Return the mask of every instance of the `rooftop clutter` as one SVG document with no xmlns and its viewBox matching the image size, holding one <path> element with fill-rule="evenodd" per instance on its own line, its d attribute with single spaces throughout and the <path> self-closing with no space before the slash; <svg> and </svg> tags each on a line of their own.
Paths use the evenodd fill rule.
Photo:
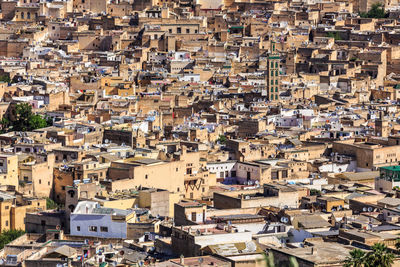
<svg viewBox="0 0 400 267">
<path fill-rule="evenodd" d="M 18 0 L 0 2 L 0 241 L 0 265 L 11 266 L 198 266 L 340 266 L 353 263 L 390 266 L 399 265 L 400 201 L 400 159 L 399 110 L 400 70 L 399 9 L 397 1 L 234 1 L 93 0 L 55 1 Z"/>
</svg>

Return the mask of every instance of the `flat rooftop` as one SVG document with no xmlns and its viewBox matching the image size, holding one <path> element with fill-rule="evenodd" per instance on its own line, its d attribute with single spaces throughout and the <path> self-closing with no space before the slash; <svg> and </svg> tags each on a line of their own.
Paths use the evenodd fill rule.
<svg viewBox="0 0 400 267">
<path fill-rule="evenodd" d="M 317 242 L 314 246 L 298 248 L 281 248 L 279 249 L 271 248 L 275 251 L 296 257 L 313 263 L 316 265 L 321 265 L 338 264 L 343 262 L 349 254 L 350 251 L 354 249 L 354 247 L 348 247 L 337 243 L 329 242 Z"/>
<path fill-rule="evenodd" d="M 185 263 L 181 264 L 180 259 L 175 259 L 169 260 L 172 262 L 180 266 L 219 266 L 228 264 L 228 262 L 222 260 L 212 256 L 204 256 L 200 257 L 196 257 L 184 258 L 184 262 Z"/>
</svg>

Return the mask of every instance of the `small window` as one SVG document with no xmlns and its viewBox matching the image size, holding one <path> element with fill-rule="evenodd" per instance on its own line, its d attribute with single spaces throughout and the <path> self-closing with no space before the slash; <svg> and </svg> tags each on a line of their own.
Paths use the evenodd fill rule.
<svg viewBox="0 0 400 267">
<path fill-rule="evenodd" d="M 63 187 L 62 185 L 62 189 L 64 192 L 66 187 L 64 185 Z"/>
<path fill-rule="evenodd" d="M 100 226 L 100 231 L 103 232 L 108 232 L 108 227 L 102 226 L 101 228 Z"/>
<path fill-rule="evenodd" d="M 9 208 L 9 206 L 5 206 L 5 209 L 8 210 Z"/>
<path fill-rule="evenodd" d="M 41 179 L 39 179 L 39 184 L 41 184 Z"/>
<path fill-rule="evenodd" d="M 80 231 L 80 226 L 77 226 L 77 231 Z"/>
<path fill-rule="evenodd" d="M 145 178 L 146 179 L 148 179 L 148 175 L 146 173 Z"/>
<path fill-rule="evenodd" d="M 89 226 L 89 231 L 93 232 L 97 232 L 97 226 Z"/>
</svg>

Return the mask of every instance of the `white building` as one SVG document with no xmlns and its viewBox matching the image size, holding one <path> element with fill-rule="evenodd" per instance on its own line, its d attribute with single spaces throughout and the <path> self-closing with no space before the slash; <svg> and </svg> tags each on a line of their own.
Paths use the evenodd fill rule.
<svg viewBox="0 0 400 267">
<path fill-rule="evenodd" d="M 97 202 L 91 201 L 83 201 L 78 203 L 78 204 L 70 218 L 70 231 L 71 235 L 105 238 L 127 238 L 127 222 L 135 217 L 134 211 L 130 210 L 123 210 L 101 207 Z"/>
<path fill-rule="evenodd" d="M 236 172 L 236 161 L 232 160 L 228 161 L 222 162 L 208 162 L 206 166 L 206 167 L 210 173 L 215 173 L 218 180 L 219 179 L 223 179 L 227 177 L 236 177 L 237 173 Z"/>
</svg>

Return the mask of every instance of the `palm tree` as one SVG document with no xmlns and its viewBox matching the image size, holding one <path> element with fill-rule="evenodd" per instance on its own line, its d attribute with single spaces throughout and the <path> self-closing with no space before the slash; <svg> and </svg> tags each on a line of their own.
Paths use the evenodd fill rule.
<svg viewBox="0 0 400 267">
<path fill-rule="evenodd" d="M 395 257 L 393 253 L 389 252 L 386 246 L 382 243 L 376 243 L 371 247 L 372 251 L 368 252 L 368 253 L 365 258 L 364 265 L 364 266 L 368 267 L 370 266 L 379 267 L 389 267 L 393 264 L 394 260 Z"/>
<path fill-rule="evenodd" d="M 344 267 L 359 267 L 363 266 L 366 254 L 365 252 L 360 249 L 353 249 L 349 254 L 351 255 L 347 257 L 344 264 Z"/>
<path fill-rule="evenodd" d="M 397 250 L 400 250 L 400 239 L 397 239 L 396 242 L 395 246 Z"/>
</svg>

